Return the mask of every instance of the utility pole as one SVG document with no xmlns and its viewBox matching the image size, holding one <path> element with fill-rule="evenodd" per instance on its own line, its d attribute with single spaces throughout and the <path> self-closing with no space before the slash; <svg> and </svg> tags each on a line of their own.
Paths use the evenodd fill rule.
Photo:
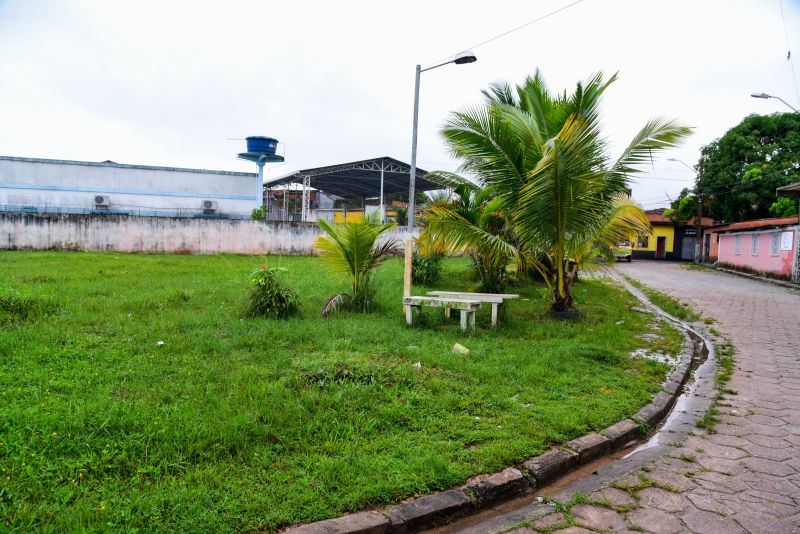
<svg viewBox="0 0 800 534">
<path fill-rule="evenodd" d="M 703 259 L 703 247 L 702 224 L 702 220 L 704 196 L 704 170 L 702 158 L 698 167 L 697 192 L 697 211 L 695 225 L 695 241 L 696 239 L 694 261 L 696 263 L 702 263 Z"/>
<path fill-rule="evenodd" d="M 416 65 L 413 120 L 412 137 L 412 148 L 410 170 L 409 192 L 407 212 L 407 219 L 408 231 L 412 233 L 415 223 L 415 212 L 416 208 L 415 197 L 416 166 L 417 148 L 418 125 L 419 105 L 420 77 L 422 71 L 420 64 Z"/>
</svg>

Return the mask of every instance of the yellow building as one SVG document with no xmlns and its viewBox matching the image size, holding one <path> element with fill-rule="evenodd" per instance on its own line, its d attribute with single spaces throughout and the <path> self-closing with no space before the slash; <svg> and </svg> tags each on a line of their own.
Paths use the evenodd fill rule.
<svg viewBox="0 0 800 534">
<path fill-rule="evenodd" d="M 647 238 L 639 239 L 634 248 L 633 257 L 639 259 L 688 260 L 694 259 L 696 229 L 693 220 L 684 225 L 680 225 L 663 215 L 665 208 L 659 208 L 645 212 L 653 228 L 653 234 Z M 709 226 L 714 222 L 709 218 L 702 218 L 703 227 Z"/>
</svg>

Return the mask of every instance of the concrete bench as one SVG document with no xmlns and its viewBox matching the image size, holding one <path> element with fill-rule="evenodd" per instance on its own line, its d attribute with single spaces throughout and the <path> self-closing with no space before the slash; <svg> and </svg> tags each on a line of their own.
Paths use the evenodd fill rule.
<svg viewBox="0 0 800 534">
<path fill-rule="evenodd" d="M 476 301 L 483 303 L 490 303 L 492 306 L 491 319 L 491 323 L 493 327 L 497 325 L 501 307 L 506 301 L 519 298 L 519 294 L 502 294 L 480 293 L 460 292 L 438 291 L 430 291 L 428 295 L 441 298 L 450 299 L 458 299 Z M 450 317 L 450 310 L 445 307 L 445 316 Z"/>
<path fill-rule="evenodd" d="M 434 297 L 432 296 L 412 296 L 410 297 L 404 297 L 403 302 L 405 306 L 407 324 L 412 326 L 414 313 L 419 313 L 422 306 L 445 308 L 449 312 L 450 309 L 456 309 L 460 310 L 460 324 L 462 332 L 468 329 L 475 331 L 475 314 L 482 302 L 474 300 Z"/>
</svg>

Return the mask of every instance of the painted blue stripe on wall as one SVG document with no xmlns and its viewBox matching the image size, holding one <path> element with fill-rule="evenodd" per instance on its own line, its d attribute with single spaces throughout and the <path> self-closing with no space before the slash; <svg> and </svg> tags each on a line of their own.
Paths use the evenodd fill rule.
<svg viewBox="0 0 800 534">
<path fill-rule="evenodd" d="M 208 199 L 222 199 L 256 201 L 260 200 L 257 196 L 235 195 L 225 195 L 206 193 L 186 193 L 165 191 L 137 190 L 106 188 L 88 188 L 73 186 L 53 186 L 26 184 L 0 183 L 0 188 L 36 190 L 65 191 L 95 193 L 108 193 L 137 195 L 158 196 L 186 197 Z"/>
</svg>

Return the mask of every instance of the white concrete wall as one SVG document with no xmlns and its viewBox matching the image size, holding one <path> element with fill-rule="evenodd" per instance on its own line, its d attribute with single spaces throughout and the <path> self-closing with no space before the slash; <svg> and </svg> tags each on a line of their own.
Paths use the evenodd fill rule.
<svg viewBox="0 0 800 534">
<path fill-rule="evenodd" d="M 202 213 L 202 200 L 217 201 L 219 213 L 249 217 L 253 209 L 261 203 L 261 186 L 255 173 L 198 170 L 97 163 L 0 157 L 0 205 L 36 208 L 37 211 L 90 211 L 94 209 L 94 196 L 100 194 L 110 197 L 112 212 L 155 214 L 170 213 L 150 213 L 156 210 L 181 210 L 189 213 Z"/>
<path fill-rule="evenodd" d="M 247 254 L 263 254 L 272 253 L 306 255 L 315 253 L 313 242 L 321 232 L 315 223 L 269 222 L 233 219 L 200 219 L 169 217 L 141 217 L 125 215 L 85 215 L 0 213 L 0 249 L 106 251 L 164 253 L 174 252 L 204 254 L 224 253 Z M 407 231 L 398 229 L 384 234 L 385 239 L 408 239 Z"/>
</svg>

